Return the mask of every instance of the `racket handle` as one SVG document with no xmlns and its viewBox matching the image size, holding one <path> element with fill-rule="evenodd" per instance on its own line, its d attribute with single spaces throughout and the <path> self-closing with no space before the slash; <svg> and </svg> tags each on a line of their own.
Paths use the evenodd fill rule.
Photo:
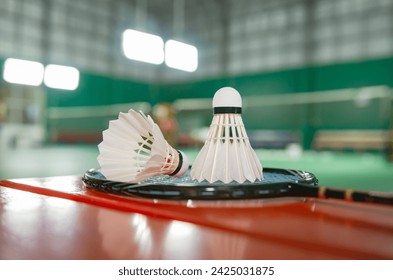
<svg viewBox="0 0 393 280">
<path fill-rule="evenodd" d="M 318 193 L 318 198 L 328 198 L 343 199 L 348 201 L 372 203 L 381 204 L 393 205 L 393 194 L 389 193 L 372 192 L 352 190 L 353 189 L 337 189 L 329 188 L 324 186 L 320 186 Z"/>
</svg>

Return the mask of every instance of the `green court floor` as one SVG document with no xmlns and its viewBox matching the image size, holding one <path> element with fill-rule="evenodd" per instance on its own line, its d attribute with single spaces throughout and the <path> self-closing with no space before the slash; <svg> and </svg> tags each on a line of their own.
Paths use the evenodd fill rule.
<svg viewBox="0 0 393 280">
<path fill-rule="evenodd" d="M 318 177 L 320 184 L 332 187 L 393 192 L 393 164 L 387 162 L 382 154 L 331 152 L 319 152 L 307 151 L 300 154 L 292 155 L 286 151 L 268 150 L 257 150 L 258 155 L 264 167 L 273 167 L 295 169 L 312 172 Z M 0 179 L 70 175 L 82 175 L 87 169 L 99 167 L 96 159 L 98 152 L 97 145 L 54 145 L 32 149 L 0 150 Z M 185 149 L 184 151 L 192 162 L 198 153 L 197 149 Z"/>
</svg>

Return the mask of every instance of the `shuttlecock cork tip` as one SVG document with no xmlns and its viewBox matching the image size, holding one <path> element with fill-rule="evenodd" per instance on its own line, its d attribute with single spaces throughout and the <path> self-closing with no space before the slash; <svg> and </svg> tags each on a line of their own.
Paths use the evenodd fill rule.
<svg viewBox="0 0 393 280">
<path fill-rule="evenodd" d="M 242 103 L 242 99 L 238 91 L 235 89 L 231 87 L 223 87 L 216 92 L 213 98 L 213 102 L 212 103 L 214 111 L 215 114 L 222 113 L 241 113 Z"/>
</svg>

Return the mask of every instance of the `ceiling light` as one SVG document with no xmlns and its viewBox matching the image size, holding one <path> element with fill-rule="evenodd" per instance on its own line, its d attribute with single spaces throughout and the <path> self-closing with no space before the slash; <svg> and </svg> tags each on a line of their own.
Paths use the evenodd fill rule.
<svg viewBox="0 0 393 280">
<path fill-rule="evenodd" d="M 73 67 L 52 64 L 48 64 L 45 69 L 44 81 L 45 85 L 51 88 L 61 89 L 66 90 L 74 90 L 78 87 L 79 83 L 79 70 Z"/>
<path fill-rule="evenodd" d="M 5 61 L 3 75 L 4 80 L 10 83 L 37 86 L 41 84 L 43 79 L 44 71 L 44 67 L 41 63 L 33 61 L 10 58 Z"/>
<path fill-rule="evenodd" d="M 122 44 L 124 53 L 127 58 L 134 60 L 155 64 L 159 64 L 163 63 L 164 59 L 164 43 L 161 37 L 154 35 L 134 30 L 128 29 L 123 32 L 123 40 Z"/>
<path fill-rule="evenodd" d="M 198 66 L 198 51 L 196 47 L 192 45 L 186 44 L 178 41 L 172 40 L 168 40 L 165 44 L 165 62 L 168 67 L 190 72 L 194 72 Z"/>
</svg>

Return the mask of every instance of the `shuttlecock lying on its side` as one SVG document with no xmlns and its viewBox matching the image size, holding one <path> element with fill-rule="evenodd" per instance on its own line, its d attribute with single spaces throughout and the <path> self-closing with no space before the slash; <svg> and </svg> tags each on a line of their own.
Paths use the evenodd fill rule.
<svg viewBox="0 0 393 280">
<path fill-rule="evenodd" d="M 106 178 L 110 180 L 132 182 L 139 182 L 152 176 L 163 174 L 174 176 L 182 176 L 187 170 L 189 165 L 187 158 L 182 152 L 171 147 L 164 138 L 160 129 L 154 122 L 150 116 L 146 116 L 141 112 L 131 110 L 127 113 L 120 113 L 118 119 L 109 122 L 109 128 L 103 132 L 103 141 L 98 145 L 99 151 L 98 161 L 101 168 L 101 172 Z"/>
<path fill-rule="evenodd" d="M 210 128 L 207 140 L 193 163 L 190 174 L 193 179 L 200 182 L 205 180 L 211 183 L 218 181 L 229 183 L 233 181 L 240 183 L 247 181 L 254 182 L 257 180 L 262 180 L 262 167 L 260 161 L 251 146 L 241 117 L 242 101 L 240 94 L 235 89 L 228 87 L 224 87 L 217 91 L 214 96 L 213 101 L 214 116 Z"/>
</svg>

